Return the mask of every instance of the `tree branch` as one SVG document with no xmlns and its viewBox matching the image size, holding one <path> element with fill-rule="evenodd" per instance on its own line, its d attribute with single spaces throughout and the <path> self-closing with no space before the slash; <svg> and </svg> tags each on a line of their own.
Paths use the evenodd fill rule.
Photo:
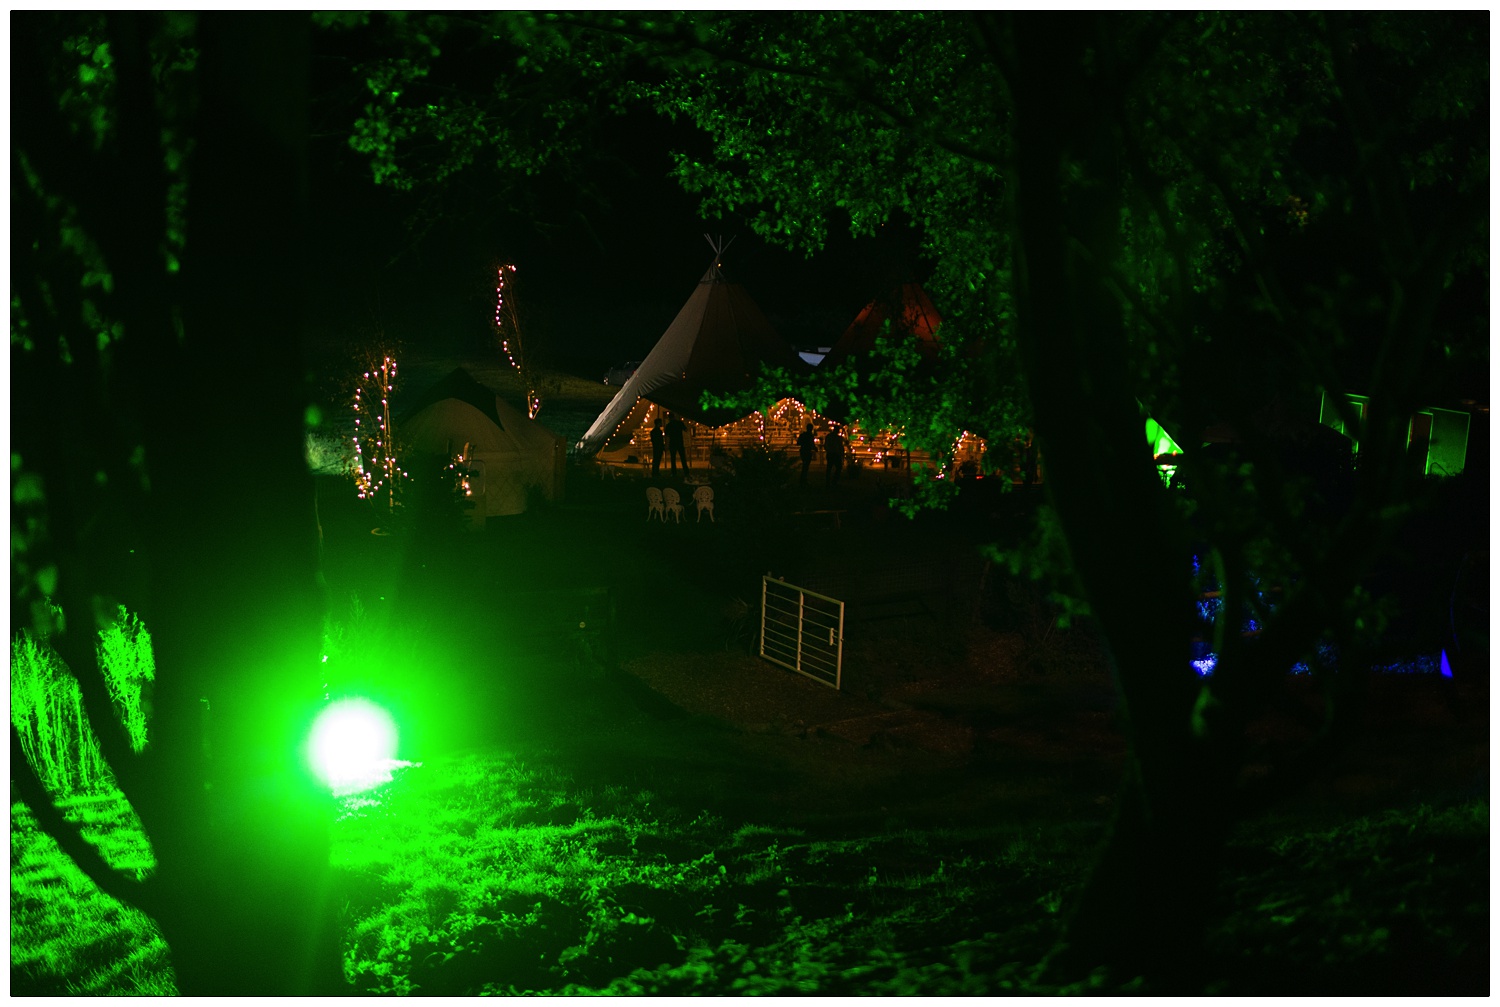
<svg viewBox="0 0 1500 1007">
<path fill-rule="evenodd" d="M 1087 246 L 1077 238 L 1069 235 L 1070 248 L 1107 279 L 1122 301 L 1128 302 L 1146 321 L 1149 325 L 1173 343 L 1173 348 L 1180 350 L 1182 344 L 1181 335 L 1174 324 L 1154 311 L 1145 301 L 1116 265 L 1101 262 Z"/>
<path fill-rule="evenodd" d="M 884 116 L 894 125 L 951 153 L 994 167 L 1002 167 L 1007 161 L 1002 151 L 983 148 L 954 137 L 948 132 L 928 126 L 927 121 L 943 121 L 936 108 L 929 109 L 931 115 L 926 119 L 903 113 L 868 86 L 830 68 L 811 68 L 774 62 L 711 43 L 692 34 L 678 21 L 671 32 L 662 32 L 631 25 L 623 19 L 613 19 L 613 24 L 602 24 L 586 19 L 554 14 L 548 18 L 551 22 L 606 34 L 652 42 L 686 51 L 698 51 L 723 63 L 750 70 L 799 79 L 814 87 L 865 105 Z"/>
</svg>

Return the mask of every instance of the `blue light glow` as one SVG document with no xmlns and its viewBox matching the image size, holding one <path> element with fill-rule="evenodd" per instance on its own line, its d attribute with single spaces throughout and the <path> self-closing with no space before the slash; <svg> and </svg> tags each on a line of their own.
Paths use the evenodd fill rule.
<svg viewBox="0 0 1500 1007">
<path fill-rule="evenodd" d="M 1445 651 L 1437 655 L 1430 654 L 1373 665 L 1370 670 L 1374 674 L 1431 675 L 1439 674 L 1449 679 L 1453 676 Z M 1201 677 L 1209 677 L 1217 666 L 1217 655 L 1199 643 L 1194 649 L 1195 655 L 1190 662 L 1196 673 Z M 1319 661 L 1326 669 L 1337 670 L 1337 653 L 1330 644 L 1321 644 L 1318 649 Z M 1291 666 L 1289 673 L 1293 675 L 1306 675 L 1311 673 L 1309 662 L 1299 661 Z"/>
<path fill-rule="evenodd" d="M 1424 675 L 1442 674 L 1440 660 L 1438 655 L 1427 654 L 1372 666 L 1372 671 L 1379 674 Z"/>
</svg>

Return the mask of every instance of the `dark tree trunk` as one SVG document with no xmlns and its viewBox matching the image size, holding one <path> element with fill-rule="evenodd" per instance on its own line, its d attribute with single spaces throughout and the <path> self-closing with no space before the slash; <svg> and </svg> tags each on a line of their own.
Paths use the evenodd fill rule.
<svg viewBox="0 0 1500 1007">
<path fill-rule="evenodd" d="M 322 610 L 312 486 L 303 455 L 304 375 L 300 361 L 308 51 L 307 15 L 211 13 L 198 18 L 194 125 L 173 144 L 188 153 L 187 242 L 180 277 L 166 270 L 167 176 L 162 166 L 162 91 L 154 79 L 150 38 L 161 22 L 148 15 L 110 15 L 107 21 L 118 119 L 102 154 L 70 134 L 47 87 L 55 72 L 57 28 L 40 15 L 20 20 L 18 150 L 43 181 L 72 205 L 114 276 L 106 308 L 125 333 L 107 362 L 92 346 L 95 333 L 77 325 L 81 297 L 74 258 L 57 248 L 51 191 L 21 204 L 47 211 L 27 222 L 41 239 L 15 246 L 36 261 L 21 285 L 34 319 L 59 325 L 51 343 L 22 362 L 52 393 L 28 389 L 35 411 L 23 417 L 26 461 L 43 473 L 59 589 L 69 628 L 53 638 L 89 696 L 91 720 L 111 742 L 108 700 L 93 668 L 92 611 L 121 590 L 118 568 L 95 553 L 143 546 L 150 572 L 146 600 L 126 591 L 152 631 L 157 667 L 150 746 L 137 758 L 113 742 L 105 750 L 155 849 L 158 871 L 143 885 L 111 873 L 56 813 L 25 767 L 16 767 L 19 788 L 45 825 L 104 889 L 150 913 L 162 927 L 181 992 L 188 995 L 329 993 L 343 987 L 329 857 L 330 801 L 301 765 L 301 742 L 321 695 L 318 665 Z M 100 522 L 130 525 L 138 536 L 100 537 Z"/>
<path fill-rule="evenodd" d="M 288 994 L 333 991 L 339 983 L 338 937 L 331 899 L 327 804 L 301 766 L 299 743 L 319 695 L 320 599 L 312 486 L 303 455 L 304 376 L 300 362 L 308 45 L 306 16 L 204 14 L 199 24 L 199 105 L 188 197 L 188 252 L 183 269 L 182 337 L 161 332 L 149 360 L 162 394 L 147 400 L 146 441 L 151 490 L 152 625 L 158 646 L 158 789 L 141 809 L 159 856 L 163 901 L 157 911 L 184 994 Z"/>
<path fill-rule="evenodd" d="M 1118 812 L 1105 850 L 1070 924 L 1068 954 L 1058 959 L 1086 967 L 1103 964 L 1154 978 L 1179 976 L 1194 956 L 1225 821 L 1224 804 L 1230 784 L 1224 762 L 1195 737 L 1192 726 L 1198 688 L 1187 654 L 1190 575 L 1188 546 L 1151 462 L 1126 358 L 1126 340 L 1120 308 L 1095 263 L 1115 262 L 1119 251 L 1120 174 L 1116 126 L 1099 113 L 1110 105 L 1100 59 L 1101 25 L 1091 16 L 1019 16 L 1014 23 L 1018 336 L 1051 500 L 1062 522 L 1076 573 L 1108 644 L 1130 742 L 1130 761 Z"/>
</svg>

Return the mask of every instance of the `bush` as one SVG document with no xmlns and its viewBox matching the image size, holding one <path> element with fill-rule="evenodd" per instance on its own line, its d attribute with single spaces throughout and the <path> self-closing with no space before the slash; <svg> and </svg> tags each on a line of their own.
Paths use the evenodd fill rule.
<svg viewBox="0 0 1500 1007">
<path fill-rule="evenodd" d="M 150 635 L 142 622 L 121 605 L 116 622 L 100 634 L 98 661 L 119 717 L 128 734 L 133 750 L 140 753 L 146 745 L 148 709 L 143 692 L 146 684 L 154 681 L 154 658 Z"/>
<path fill-rule="evenodd" d="M 782 488 L 789 484 L 796 470 L 796 464 L 785 451 L 760 445 L 750 445 L 731 457 L 731 467 L 735 483 L 745 489 L 767 492 Z"/>
<path fill-rule="evenodd" d="M 13 638 L 11 676 L 11 717 L 26 759 L 44 785 L 57 798 L 96 789 L 110 782 L 111 777 L 82 707 L 82 697 L 76 680 L 52 648 L 23 631 Z"/>
<path fill-rule="evenodd" d="M 23 631 L 12 638 L 11 717 L 26 758 L 46 788 L 57 798 L 91 792 L 113 784 L 113 775 L 102 757 L 97 739 L 86 716 L 77 679 L 47 642 Z M 146 685 L 154 680 L 154 660 L 150 634 L 139 619 L 121 605 L 115 623 L 100 633 L 96 649 L 97 661 L 119 718 L 135 751 L 143 750 L 147 742 L 148 702 Z"/>
</svg>

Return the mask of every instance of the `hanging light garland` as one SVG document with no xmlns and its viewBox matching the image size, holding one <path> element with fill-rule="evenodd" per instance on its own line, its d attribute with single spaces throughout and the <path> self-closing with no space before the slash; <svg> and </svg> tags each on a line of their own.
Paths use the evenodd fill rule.
<svg viewBox="0 0 1500 1007">
<path fill-rule="evenodd" d="M 987 443 L 984 438 L 967 430 L 963 430 L 956 436 L 950 449 L 947 464 L 940 469 L 937 478 L 941 479 L 953 474 L 961 473 L 965 465 L 971 463 L 975 466 L 975 475 L 979 475 L 979 468 L 987 449 Z"/>
<path fill-rule="evenodd" d="M 400 468 L 395 447 L 395 437 L 389 404 L 395 387 L 398 367 L 395 358 L 385 355 L 380 366 L 364 372 L 354 394 L 355 430 L 352 440 L 354 449 L 353 472 L 358 498 L 374 500 L 383 490 L 387 495 L 389 507 L 395 508 L 399 480 L 409 475 Z"/>
<path fill-rule="evenodd" d="M 472 475 L 469 446 L 466 444 L 464 449 L 452 456 L 447 469 L 454 473 L 455 487 L 466 498 L 473 497 Z"/>
<path fill-rule="evenodd" d="M 517 265 L 506 263 L 497 268 L 496 293 L 496 304 L 493 325 L 502 349 L 510 365 L 522 379 L 528 418 L 535 419 L 542 405 L 535 378 L 524 350 L 515 291 L 511 290 L 507 298 L 507 274 L 517 273 Z"/>
</svg>

